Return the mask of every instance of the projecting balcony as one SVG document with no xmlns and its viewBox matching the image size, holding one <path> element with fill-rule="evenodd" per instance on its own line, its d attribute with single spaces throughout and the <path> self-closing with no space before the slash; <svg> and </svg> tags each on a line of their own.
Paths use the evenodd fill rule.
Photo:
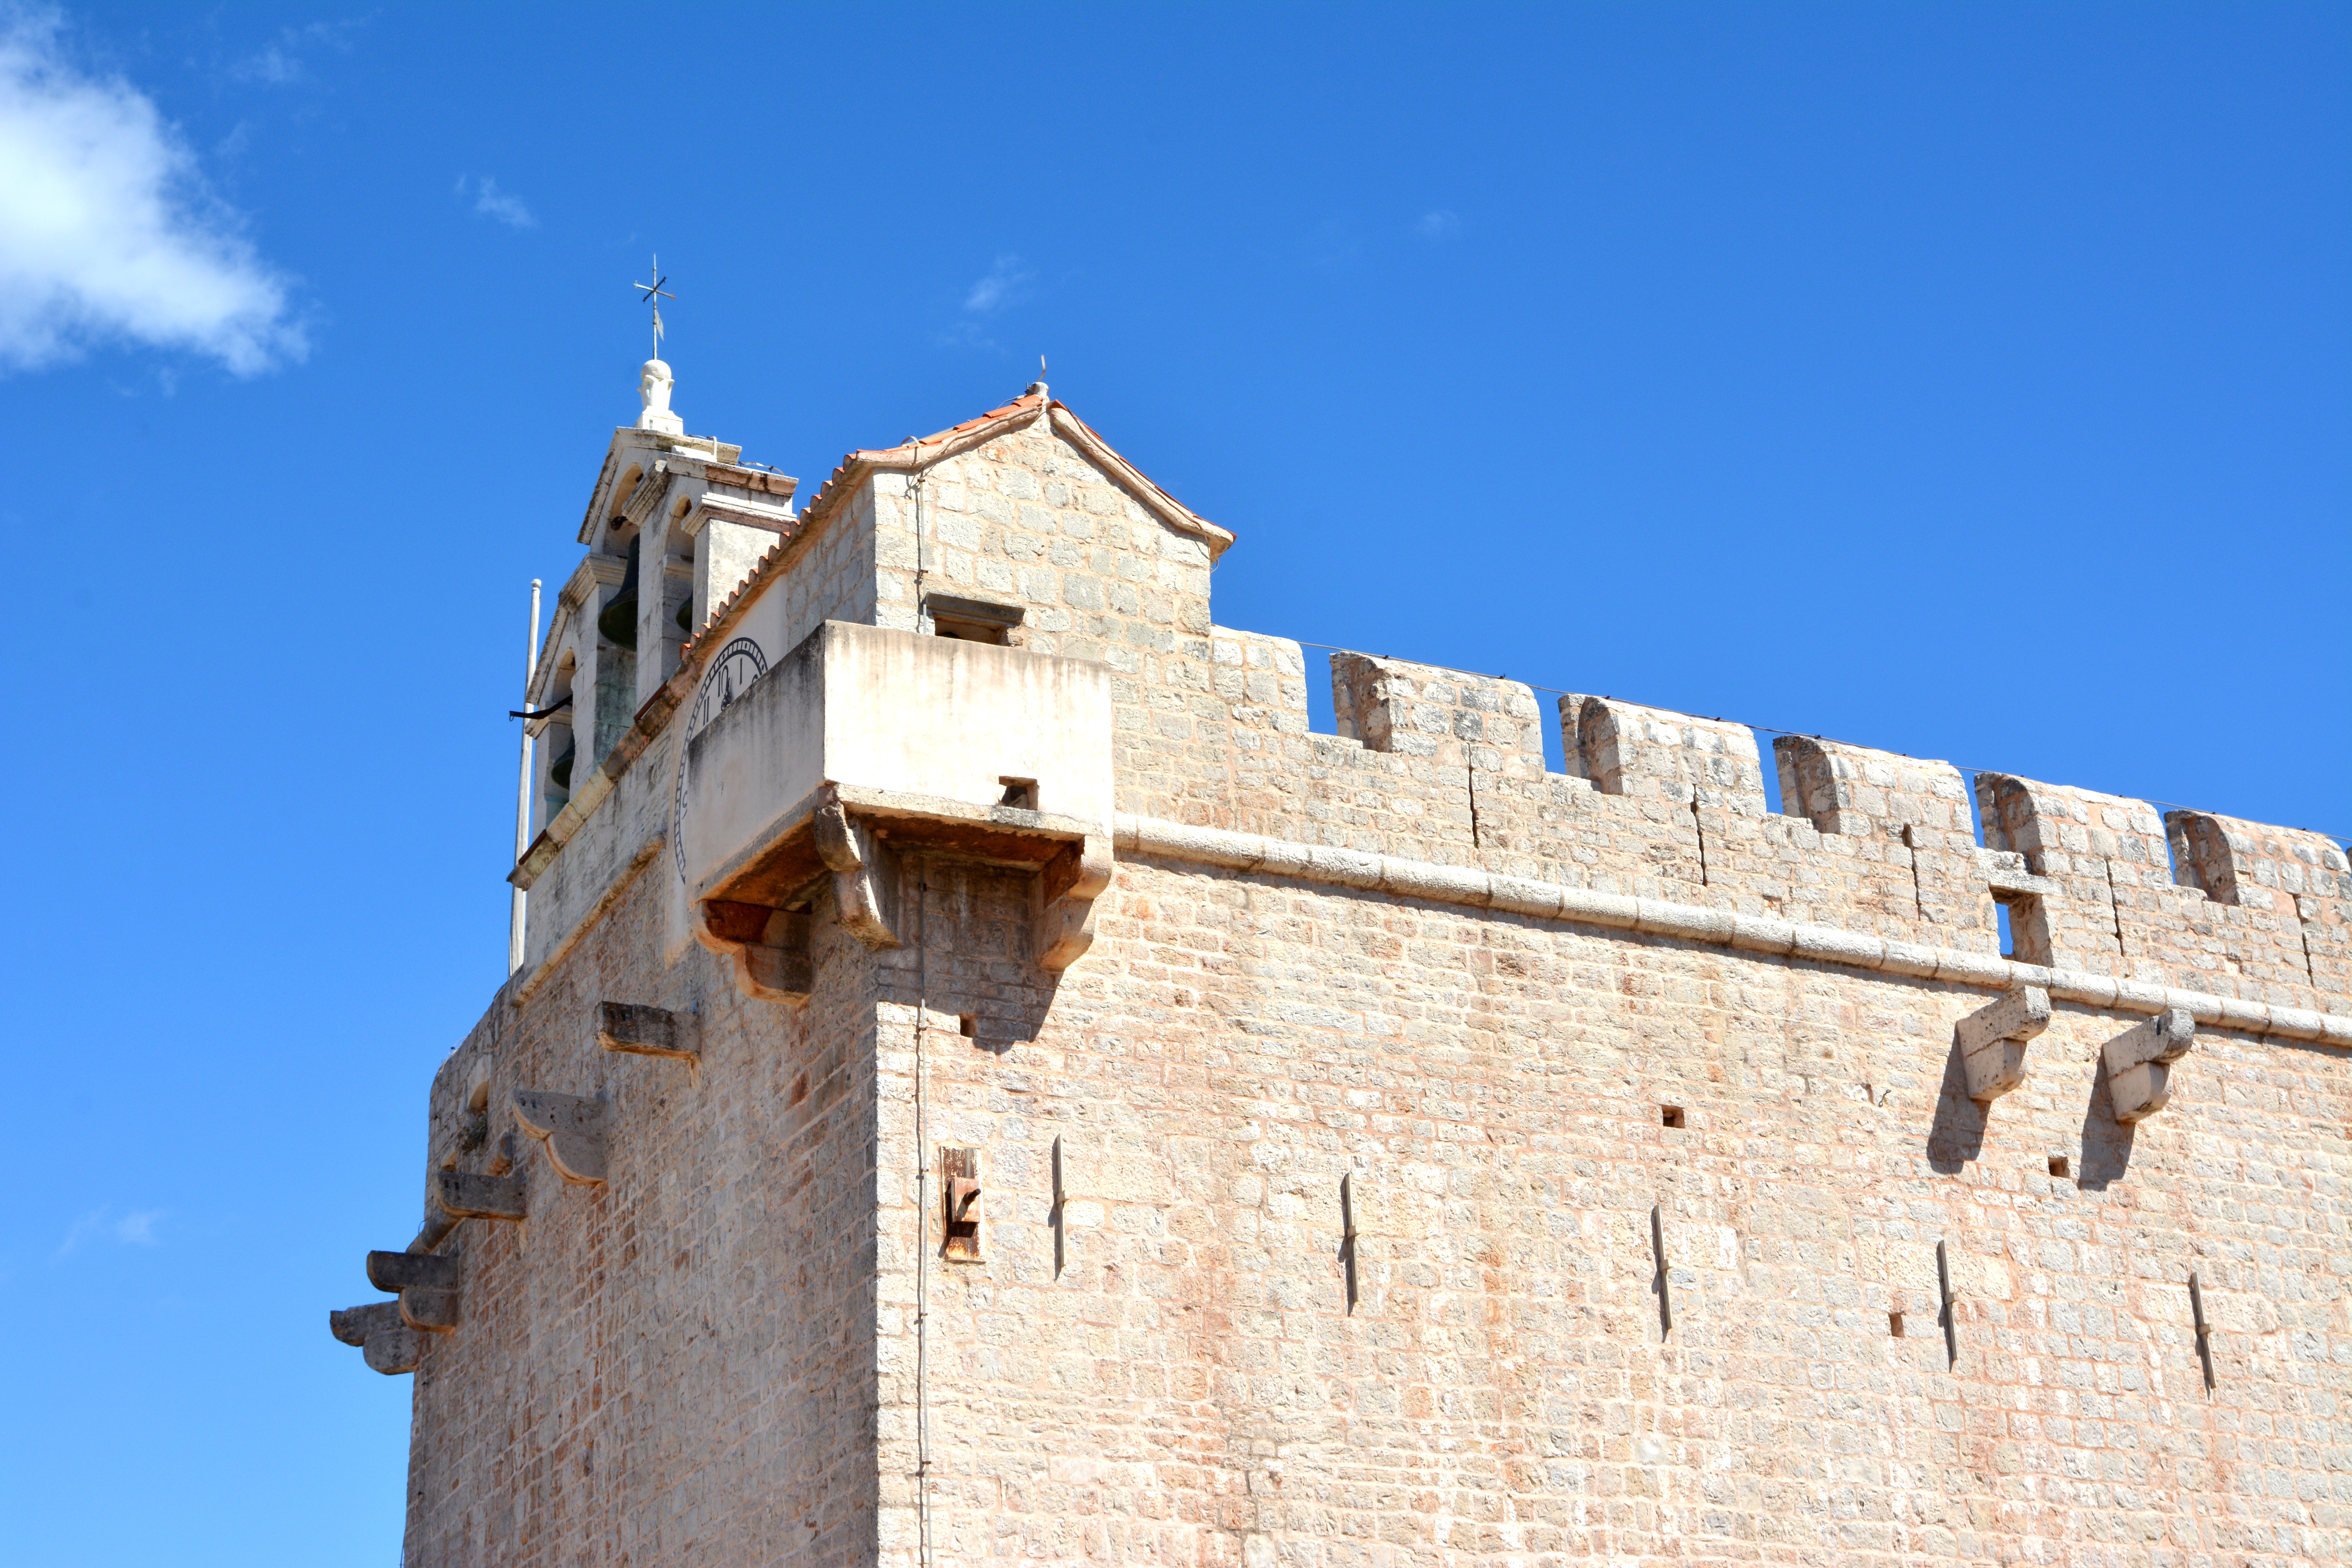
<svg viewBox="0 0 2352 1568">
<path fill-rule="evenodd" d="M 1066 967 L 1091 940 L 1091 901 L 1109 879 L 1112 802 L 1110 673 L 1104 666 L 982 643 L 829 621 L 739 692 L 688 741 L 677 821 L 688 891 L 702 942 L 739 958 L 739 979 L 751 994 L 790 999 L 807 992 L 806 921 L 831 881 L 835 918 L 871 948 L 897 945 L 897 863 L 910 852 L 947 855 L 1037 873 L 1035 958 L 1048 969 Z"/>
</svg>

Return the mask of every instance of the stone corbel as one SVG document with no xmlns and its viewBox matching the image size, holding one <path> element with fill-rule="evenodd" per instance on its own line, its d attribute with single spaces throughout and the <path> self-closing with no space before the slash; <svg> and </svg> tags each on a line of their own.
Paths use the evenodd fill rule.
<svg viewBox="0 0 2352 1568">
<path fill-rule="evenodd" d="M 2116 1120 L 2123 1124 L 2135 1122 L 2161 1110 L 2168 1100 L 2168 1067 L 2193 1047 L 2196 1026 L 2193 1015 L 2187 1008 L 2174 1007 L 2107 1042 L 2102 1055 Z"/>
<path fill-rule="evenodd" d="M 406 1327 L 419 1331 L 439 1334 L 453 1333 L 458 1325 L 458 1293 L 454 1290 L 414 1289 L 402 1290 L 398 1302 L 401 1318 Z"/>
<path fill-rule="evenodd" d="M 609 1105 L 604 1101 L 545 1090 L 520 1089 L 513 1092 L 512 1103 L 516 1120 L 527 1134 L 544 1142 L 559 1175 L 567 1182 L 585 1185 L 603 1185 L 607 1176 L 605 1126 Z"/>
<path fill-rule="evenodd" d="M 597 1017 L 597 1042 L 604 1050 L 693 1061 L 698 1057 L 698 1019 L 692 1013 L 676 1013 L 650 1005 L 600 1002 Z"/>
<path fill-rule="evenodd" d="M 394 1375 L 415 1372 L 422 1359 L 425 1343 L 423 1334 L 404 1324 L 397 1300 L 373 1303 L 330 1312 L 330 1331 L 337 1341 L 362 1349 L 366 1365 L 382 1374 Z"/>
<path fill-rule="evenodd" d="M 2006 994 L 1957 1021 L 1956 1034 L 1962 1055 L 1970 1099 L 1987 1105 L 2018 1087 L 2024 1080 L 2026 1050 L 2029 1042 L 2047 1027 L 2053 1012 L 2046 991 L 2026 985 Z"/>
<path fill-rule="evenodd" d="M 414 1288 L 451 1291 L 459 1287 L 462 1268 L 457 1258 L 422 1253 L 373 1250 L 366 1255 L 365 1270 L 370 1283 L 381 1290 L 397 1291 Z"/>
<path fill-rule="evenodd" d="M 871 951 L 895 948 L 901 944 L 890 927 L 887 906 L 893 888 L 882 863 L 883 850 L 871 828 L 851 816 L 837 798 L 818 807 L 814 818 L 815 842 L 820 858 L 833 873 L 837 922 Z"/>
<path fill-rule="evenodd" d="M 1089 833 L 1081 842 L 1071 844 L 1041 869 L 1036 881 L 1037 900 L 1034 920 L 1038 962 L 1045 970 L 1057 972 L 1067 968 L 1089 949 L 1095 934 L 1095 900 L 1108 887 L 1113 868 L 1112 841 L 1108 835 Z"/>
<path fill-rule="evenodd" d="M 454 1331 L 457 1324 L 460 1265 L 457 1258 L 404 1252 L 372 1251 L 367 1255 L 366 1271 L 370 1283 L 378 1289 L 399 1292 L 399 1314 L 405 1328 L 441 1334 Z"/>
<path fill-rule="evenodd" d="M 696 937 L 706 947 L 732 959 L 736 985 L 742 994 L 752 999 L 798 1004 L 806 1002 L 813 984 L 813 969 L 808 950 L 809 916 L 804 912 L 709 899 L 696 906 Z"/>
<path fill-rule="evenodd" d="M 437 1202 L 445 1212 L 458 1218 L 479 1218 L 520 1222 L 527 1217 L 524 1184 L 520 1177 L 492 1175 L 446 1170 L 436 1173 Z"/>
<path fill-rule="evenodd" d="M 413 1253 L 431 1252 L 457 1228 L 461 1219 L 436 1209 L 425 1215 L 415 1238 L 410 1244 L 409 1251 Z"/>
</svg>

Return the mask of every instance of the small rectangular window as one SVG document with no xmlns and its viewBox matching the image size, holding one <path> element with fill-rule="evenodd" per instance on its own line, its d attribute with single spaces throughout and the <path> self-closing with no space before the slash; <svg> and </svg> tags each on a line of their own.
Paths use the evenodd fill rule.
<svg viewBox="0 0 2352 1568">
<path fill-rule="evenodd" d="M 2050 933 L 2040 898 L 2031 893 L 1995 889 L 1992 895 L 1996 901 L 2000 956 L 2028 963 L 2047 965 L 2052 962 Z"/>
<path fill-rule="evenodd" d="M 1685 1112 L 1682 1107 L 1664 1104 L 1662 1108 L 1662 1123 L 1665 1128 L 1680 1129 L 1685 1127 Z"/>
<path fill-rule="evenodd" d="M 932 594 L 925 596 L 923 608 L 931 624 L 934 635 L 948 638 L 1008 646 L 1019 643 L 1018 630 L 1025 616 L 1023 607 L 989 601 Z"/>
</svg>

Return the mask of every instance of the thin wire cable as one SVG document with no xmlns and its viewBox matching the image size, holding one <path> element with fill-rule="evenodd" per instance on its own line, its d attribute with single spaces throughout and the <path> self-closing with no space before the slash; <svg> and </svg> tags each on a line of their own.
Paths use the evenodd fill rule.
<svg viewBox="0 0 2352 1568">
<path fill-rule="evenodd" d="M 1701 714 L 1689 717 L 1705 718 L 1710 721 L 1735 724 L 1769 734 L 1786 735 L 1836 744 L 1860 746 L 1860 742 L 1848 742 L 1815 732 L 1791 730 L 1742 720 Z M 1423 660 L 1401 660 L 1431 668 L 1486 679 L 1508 680 L 1512 678 L 1435 664 Z M 1299 646 L 1369 658 L 1395 658 L 1393 655 L 1370 655 L 1362 650 L 1293 637 Z M 1589 692 L 1572 689 L 1553 687 L 1532 681 L 1519 681 L 1530 689 L 1562 695 L 1593 695 L 1607 700 L 1623 700 L 1606 693 Z M 2183 803 L 2141 795 L 2147 804 L 2199 812 L 2206 809 Z M 2006 773 L 2006 769 L 1979 768 L 1955 761 L 1949 764 L 1962 772 L 1972 774 L 1979 773 Z M 2352 843 L 2352 837 L 2328 830 L 2305 828 L 2294 830 L 2315 832 L 2343 844 Z M 1911 753 L 1892 752 L 1888 754 L 1911 758 Z"/>
<path fill-rule="evenodd" d="M 917 943 L 919 961 L 919 1005 L 915 1028 L 915 1129 L 918 1146 L 917 1236 L 919 1253 L 917 1329 L 918 1501 L 920 1563 L 929 1568 L 932 1562 L 929 1489 L 930 1466 L 928 1418 L 928 1285 L 929 1252 L 929 1227 L 930 1192 L 929 1182 L 925 1046 L 928 998 L 928 859 L 918 861 L 919 899 Z"/>
<path fill-rule="evenodd" d="M 908 484 L 909 502 L 918 551 L 918 562 L 914 586 L 917 629 L 920 630 L 923 610 L 923 593 L 926 577 L 925 541 L 923 529 L 922 488 L 926 474 L 920 460 L 920 444 L 911 440 L 907 444 L 914 447 L 918 458 Z"/>
</svg>

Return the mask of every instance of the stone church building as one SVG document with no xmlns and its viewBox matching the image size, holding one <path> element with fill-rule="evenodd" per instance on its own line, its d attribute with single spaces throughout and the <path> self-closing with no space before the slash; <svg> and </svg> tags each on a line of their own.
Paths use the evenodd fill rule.
<svg viewBox="0 0 2352 1568">
<path fill-rule="evenodd" d="M 1166 493 L 1043 386 L 927 439 L 850 453 L 814 493 L 682 426 L 654 361 L 644 418 L 612 437 L 528 697 L 536 762 L 521 962 L 430 1085 L 421 1230 L 365 1257 L 374 1298 L 331 1318 L 366 1367 L 415 1379 L 405 1556 L 412 1565 L 1140 1563 L 1240 1568 L 1597 1563 L 2267 1564 L 2352 1563 L 2352 882 L 2327 837 L 1822 741 L 1751 730 L 1595 695 L 1559 700 L 1565 772 L 1550 772 L 1529 687 L 1380 657 L 1330 658 L 1337 734 L 1311 727 L 1301 646 L 1214 622 L 1211 570 L 1235 537 Z"/>
</svg>

